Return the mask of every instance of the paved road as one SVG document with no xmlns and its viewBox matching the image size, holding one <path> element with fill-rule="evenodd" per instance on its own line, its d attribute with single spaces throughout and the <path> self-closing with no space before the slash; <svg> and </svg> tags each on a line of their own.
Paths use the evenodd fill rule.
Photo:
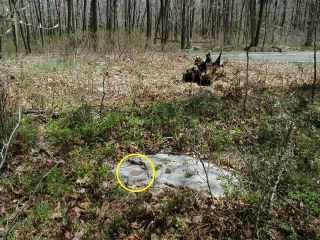
<svg viewBox="0 0 320 240">
<path fill-rule="evenodd" d="M 274 52 L 251 52 L 249 56 L 250 56 L 250 60 L 255 61 L 264 61 L 285 62 L 290 62 L 309 63 L 313 63 L 314 53 L 311 51 L 292 51 L 288 52 L 284 52 L 282 53 Z M 241 51 L 237 52 L 223 52 L 223 58 L 233 60 L 240 60 L 245 61 L 246 59 L 246 55 L 245 51 L 239 52 Z M 205 56 L 205 54 L 199 54 L 199 52 L 191 52 L 191 56 L 201 55 Z M 212 52 L 213 56 L 218 56 L 219 52 Z M 319 58 L 320 56 L 320 51 L 318 51 L 317 54 L 317 58 Z M 320 59 L 318 59 L 318 63 L 320 63 Z"/>
</svg>

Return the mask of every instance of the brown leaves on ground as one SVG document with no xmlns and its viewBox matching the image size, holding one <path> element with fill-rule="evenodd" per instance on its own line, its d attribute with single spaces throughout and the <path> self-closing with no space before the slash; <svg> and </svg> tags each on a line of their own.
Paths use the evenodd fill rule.
<svg viewBox="0 0 320 240">
<path fill-rule="evenodd" d="M 102 58 L 95 55 L 76 56 L 78 58 L 64 58 L 57 56 L 27 56 L 17 60 L 11 60 L 0 66 L 1 78 L 7 79 L 10 84 L 10 92 L 13 99 L 28 109 L 40 108 L 57 110 L 72 106 L 84 100 L 99 102 L 103 94 L 103 81 L 105 77 L 105 87 L 106 97 L 104 102 L 110 105 L 133 98 L 144 100 L 158 98 L 171 99 L 188 97 L 190 93 L 204 89 L 221 95 L 225 95 L 237 86 L 242 88 L 246 77 L 245 62 L 234 62 L 228 61 L 223 69 L 224 75 L 211 86 L 203 88 L 194 84 L 181 82 L 183 72 L 193 64 L 193 59 L 189 57 L 151 52 L 128 56 L 125 60 L 119 60 L 116 56 L 109 55 Z M 285 89 L 291 86 L 300 86 L 304 83 L 309 83 L 312 70 L 311 66 L 305 66 L 292 64 L 251 62 L 249 73 L 249 90 L 255 90 L 263 88 L 270 88 Z"/>
<path fill-rule="evenodd" d="M 29 239 L 39 237 L 39 232 L 46 237 L 61 239 L 178 239 L 199 239 L 205 236 L 208 239 L 250 239 L 255 224 L 254 207 L 239 197 L 232 200 L 232 204 L 226 199 L 216 199 L 214 202 L 205 194 L 183 188 L 178 191 L 167 190 L 159 194 L 147 192 L 140 194 L 121 195 L 116 183 L 109 180 L 102 182 L 101 187 L 94 190 L 93 184 L 87 184 L 80 179 L 75 181 L 73 186 L 76 190 L 64 195 L 62 199 L 57 199 L 54 205 L 54 211 L 49 214 L 48 221 L 33 221 L 27 217 L 36 202 L 48 199 L 48 195 L 40 192 L 35 194 L 34 200 L 19 217 L 16 228 L 20 239 Z M 0 66 L 1 77 L 9 81 L 10 99 L 28 109 L 59 111 L 77 104 L 84 100 L 99 102 L 103 94 L 102 83 L 105 76 L 106 92 L 105 104 L 111 105 L 134 98 L 138 98 L 143 101 L 158 98 L 171 99 L 188 97 L 193 93 L 206 90 L 224 96 L 234 95 L 237 89 L 241 93 L 246 75 L 244 62 L 229 62 L 224 68 L 225 75 L 209 87 L 200 87 L 195 84 L 189 84 L 181 82 L 182 74 L 193 63 L 193 59 L 182 56 L 157 53 L 146 53 L 128 57 L 124 61 L 112 56 L 99 57 L 94 55 L 79 56 L 75 59 L 63 59 L 58 56 L 29 56 L 14 60 L 10 60 Z M 14 172 L 15 177 L 2 173 L 3 184 L 0 188 L 0 217 L 2 218 L 13 212 L 26 193 L 21 187 L 24 173 L 30 171 L 31 166 L 35 166 L 33 170 L 43 174 L 44 169 L 48 169 L 61 160 L 46 153 L 37 157 L 29 155 L 19 156 L 13 160 L 10 171 Z M 280 90 L 309 83 L 312 69 L 308 66 L 290 64 L 254 63 L 250 63 L 249 79 L 249 91 L 258 91 L 264 88 L 271 90 L 276 89 Z M 272 239 L 285 239 L 286 230 L 280 224 L 280 216 L 288 222 L 295 221 L 301 228 L 301 235 L 307 236 L 316 231 L 315 226 L 320 225 L 318 220 L 299 217 L 301 213 L 296 213 L 291 205 L 284 202 L 278 209 L 261 215 L 268 221 L 268 228 L 264 229 Z M 232 156 L 223 156 L 224 165 L 233 165 Z M 116 146 L 118 156 L 123 154 L 126 149 L 121 146 Z M 61 171 L 67 171 L 62 164 Z M 10 178 L 17 179 L 13 183 Z"/>
</svg>

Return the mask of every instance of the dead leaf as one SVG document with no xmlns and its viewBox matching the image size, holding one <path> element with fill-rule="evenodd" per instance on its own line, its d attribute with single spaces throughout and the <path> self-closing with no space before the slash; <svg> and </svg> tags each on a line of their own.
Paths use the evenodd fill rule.
<svg viewBox="0 0 320 240">
<path fill-rule="evenodd" d="M 141 228 L 141 224 L 137 223 L 138 222 L 133 222 L 132 224 L 131 222 L 131 227 L 134 229 L 140 229 Z"/>
<path fill-rule="evenodd" d="M 80 240 L 84 237 L 84 233 L 85 232 L 81 231 L 76 233 L 74 238 L 72 239 L 75 240 Z"/>
<path fill-rule="evenodd" d="M 55 212 L 57 213 L 53 213 L 50 217 L 50 219 L 61 219 L 62 217 L 62 216 L 61 212 Z"/>
<path fill-rule="evenodd" d="M 89 209 L 89 208 L 91 204 L 88 202 L 81 202 L 83 203 L 79 203 L 78 206 L 83 209 Z"/>
</svg>

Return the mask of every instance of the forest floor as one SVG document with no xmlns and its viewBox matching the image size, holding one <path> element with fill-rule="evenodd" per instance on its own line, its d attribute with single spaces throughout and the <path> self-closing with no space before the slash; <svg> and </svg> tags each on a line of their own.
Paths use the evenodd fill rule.
<svg viewBox="0 0 320 240">
<path fill-rule="evenodd" d="M 21 106 L 24 112 L 22 125 L 12 145 L 6 167 L 0 172 L 0 237 L 11 239 L 215 239 L 248 239 L 255 235 L 271 239 L 320 239 L 320 112 L 319 85 L 314 103 L 310 103 L 310 86 L 313 74 L 311 65 L 293 63 L 251 62 L 249 68 L 248 96 L 245 115 L 243 107 L 246 76 L 246 62 L 228 60 L 222 70 L 226 74 L 208 88 L 181 82 L 182 73 L 194 63 L 192 58 L 176 54 L 148 53 L 99 56 L 95 55 L 36 55 L 2 60 L 0 66 L 0 78 L 8 81 L 7 88 L 11 106 Z M 116 162 L 127 154 L 136 152 L 151 154 L 161 152 L 194 155 L 228 169 L 236 175 L 240 182 L 236 190 L 226 183 L 226 197 L 212 199 L 208 193 L 180 188 L 156 193 L 149 190 L 142 193 L 129 193 L 120 187 L 111 171 L 104 163 L 108 161 Z"/>
</svg>

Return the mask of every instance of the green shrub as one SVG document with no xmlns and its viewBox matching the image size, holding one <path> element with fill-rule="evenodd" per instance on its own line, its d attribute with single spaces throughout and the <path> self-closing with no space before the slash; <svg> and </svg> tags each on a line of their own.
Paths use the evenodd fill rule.
<svg viewBox="0 0 320 240">
<path fill-rule="evenodd" d="M 30 149 L 34 144 L 37 138 L 38 134 L 38 126 L 36 122 L 30 118 L 26 117 L 27 118 L 23 118 L 21 124 L 18 129 L 17 132 L 16 136 L 13 141 L 10 150 L 14 155 L 21 154 L 30 150 Z"/>
<path fill-rule="evenodd" d="M 35 204 L 34 210 L 32 214 L 33 217 L 37 220 L 47 220 L 52 212 L 54 211 L 53 206 L 50 202 L 46 201 L 40 201 Z"/>
<path fill-rule="evenodd" d="M 49 142 L 55 145 L 60 145 L 65 146 L 68 144 L 74 143 L 76 140 L 80 138 L 80 132 L 76 131 L 73 129 L 67 127 L 63 127 L 62 121 L 60 120 L 54 120 L 49 123 L 47 134 Z"/>
<path fill-rule="evenodd" d="M 49 194 L 54 197 L 62 197 L 64 193 L 68 192 L 71 188 L 71 184 L 67 179 L 64 173 L 58 168 L 54 168 L 46 178 L 46 180 L 42 189 L 42 192 Z"/>
<path fill-rule="evenodd" d="M 87 144 L 92 145 L 98 142 L 103 142 L 103 138 L 110 136 L 112 132 L 120 128 L 125 118 L 124 118 L 123 114 L 117 111 L 103 113 L 101 116 L 95 116 L 92 109 L 89 105 L 85 104 L 70 112 L 62 114 L 60 118 L 56 120 L 52 120 L 49 124 L 47 134 L 49 142 L 56 145 L 61 145 L 74 144 L 80 140 Z"/>
</svg>

